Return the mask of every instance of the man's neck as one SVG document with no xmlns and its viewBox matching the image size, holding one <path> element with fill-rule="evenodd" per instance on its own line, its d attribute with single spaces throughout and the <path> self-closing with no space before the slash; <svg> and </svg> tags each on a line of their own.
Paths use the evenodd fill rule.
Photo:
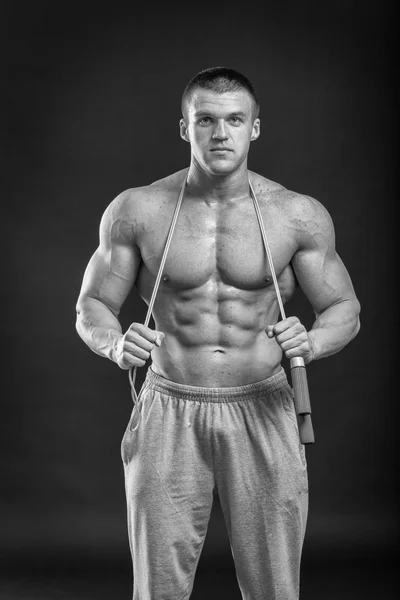
<svg viewBox="0 0 400 600">
<path fill-rule="evenodd" d="M 216 175 L 205 172 L 199 166 L 192 162 L 189 168 L 187 179 L 188 190 L 191 195 L 204 198 L 212 202 L 219 202 L 230 201 L 244 197 L 249 194 L 249 189 L 247 164 L 243 163 L 237 171 L 224 175 Z"/>
</svg>

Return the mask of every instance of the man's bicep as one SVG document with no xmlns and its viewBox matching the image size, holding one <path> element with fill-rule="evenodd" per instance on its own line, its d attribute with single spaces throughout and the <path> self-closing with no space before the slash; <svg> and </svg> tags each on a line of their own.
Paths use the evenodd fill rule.
<svg viewBox="0 0 400 600">
<path fill-rule="evenodd" d="M 324 206 L 313 198 L 306 196 L 298 196 L 292 204 L 292 221 L 297 238 L 297 249 L 291 261 L 300 286 L 318 315 L 330 306 L 346 300 L 355 298 L 354 290 L 348 273 L 342 261 L 335 250 L 335 234 L 333 221 Z"/>
<path fill-rule="evenodd" d="M 318 315 L 330 306 L 346 300 L 354 299 L 355 295 L 351 280 L 347 270 L 339 256 L 333 248 L 315 248 L 310 250 L 305 249 L 297 252 L 293 257 L 292 262 L 299 284 L 315 311 Z"/>
<path fill-rule="evenodd" d="M 139 251 L 135 243 L 132 226 L 124 213 L 123 198 L 117 198 L 106 210 L 101 220 L 99 236 L 100 240 L 99 246 L 91 258 L 86 269 L 81 290 L 80 298 L 86 297 L 93 298 L 103 303 L 117 316 L 136 279 L 140 265 L 141 259 Z"/>
<path fill-rule="evenodd" d="M 110 250 L 106 251 L 100 246 L 92 256 L 85 271 L 80 297 L 88 297 L 93 298 L 101 302 L 105 305 L 117 316 L 136 279 L 137 274 L 140 263 L 140 257 L 136 249 L 132 247 L 120 246 L 115 246 Z"/>
</svg>

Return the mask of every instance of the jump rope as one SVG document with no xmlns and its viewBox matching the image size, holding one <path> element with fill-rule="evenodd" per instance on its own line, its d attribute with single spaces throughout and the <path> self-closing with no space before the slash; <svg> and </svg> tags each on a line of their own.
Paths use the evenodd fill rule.
<svg viewBox="0 0 400 600">
<path fill-rule="evenodd" d="M 314 435 L 311 418 L 311 407 L 304 359 L 300 357 L 295 357 L 290 360 L 291 377 L 293 389 L 293 396 L 299 431 L 300 440 L 302 444 L 309 444 L 314 442 Z M 180 192 L 171 223 L 158 272 L 148 307 L 144 325 L 148 327 L 159 287 L 163 271 L 183 198 L 187 178 L 185 176 Z M 285 312 L 269 245 L 267 236 L 258 201 L 252 185 L 249 179 L 249 185 L 251 194 L 260 228 L 263 241 L 282 319 L 286 318 Z M 136 431 L 140 423 L 139 401 L 135 387 L 137 366 L 129 368 L 129 380 L 131 388 L 131 393 L 134 404 L 134 411 L 131 419 L 130 432 Z M 132 429 L 135 414 L 139 414 L 136 426 Z"/>
</svg>

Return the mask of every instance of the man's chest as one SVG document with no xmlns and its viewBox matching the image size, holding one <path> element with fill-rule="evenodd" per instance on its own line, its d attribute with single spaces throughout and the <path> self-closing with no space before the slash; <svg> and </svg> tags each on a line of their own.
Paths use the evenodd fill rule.
<svg viewBox="0 0 400 600">
<path fill-rule="evenodd" d="M 188 203 L 182 205 L 164 268 L 164 281 L 168 281 L 172 286 L 183 289 L 199 287 L 212 279 L 243 290 L 256 290 L 272 283 L 271 272 L 267 259 L 258 220 L 251 199 L 247 205 L 210 210 L 206 205 L 198 206 Z M 276 272 L 278 277 L 289 264 L 294 252 L 294 244 L 290 234 L 290 228 L 284 220 L 264 211 L 263 218 Z M 160 215 L 158 219 L 155 218 L 141 239 L 140 250 L 144 264 L 155 278 L 163 252 L 172 216 L 168 214 Z"/>
</svg>

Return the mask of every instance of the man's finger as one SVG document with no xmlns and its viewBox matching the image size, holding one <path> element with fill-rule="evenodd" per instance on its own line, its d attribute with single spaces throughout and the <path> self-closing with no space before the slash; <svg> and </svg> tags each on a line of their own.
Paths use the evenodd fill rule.
<svg viewBox="0 0 400 600">
<path fill-rule="evenodd" d="M 150 342 L 154 344 L 156 335 L 155 334 L 154 330 L 151 329 L 143 324 L 134 322 L 130 325 L 129 330 L 138 334 L 145 339 Z"/>
<path fill-rule="evenodd" d="M 125 341 L 123 347 L 123 351 L 125 355 L 125 353 L 141 359 L 146 360 L 149 358 L 150 353 L 153 346 L 148 343 L 147 341 L 143 340 L 143 343 L 148 344 L 152 347 L 148 349 L 128 341 Z"/>
<path fill-rule="evenodd" d="M 163 339 L 164 341 L 165 335 L 163 332 L 155 331 L 154 333 L 156 334 L 155 345 L 159 347 L 160 346 L 161 346 Z"/>
<path fill-rule="evenodd" d="M 297 327 L 293 327 L 288 329 L 282 333 L 276 335 L 276 339 L 279 344 L 281 344 L 292 339 L 296 339 L 300 341 L 300 343 L 307 340 L 307 333 L 304 327 L 299 328 Z"/>
<path fill-rule="evenodd" d="M 276 335 L 278 335 L 282 333 L 288 329 L 295 326 L 300 323 L 299 319 L 296 317 L 289 317 L 285 319 L 278 322 L 274 327 L 275 336 Z"/>
<path fill-rule="evenodd" d="M 143 338 L 149 342 L 155 345 L 157 338 L 161 343 L 164 336 L 162 332 L 155 331 L 139 323 L 132 323 L 129 329 L 130 332 L 138 334 Z"/>
<path fill-rule="evenodd" d="M 134 330 L 129 329 L 125 336 L 125 340 L 130 343 L 147 351 L 147 352 L 151 352 L 154 347 L 155 338 L 154 340 L 155 336 L 153 333 L 153 341 L 151 342 L 147 339 L 144 338 L 141 334 Z"/>
<path fill-rule="evenodd" d="M 146 362 L 145 360 L 140 358 L 124 352 L 121 358 L 122 368 L 139 367 L 145 366 Z"/>
</svg>

